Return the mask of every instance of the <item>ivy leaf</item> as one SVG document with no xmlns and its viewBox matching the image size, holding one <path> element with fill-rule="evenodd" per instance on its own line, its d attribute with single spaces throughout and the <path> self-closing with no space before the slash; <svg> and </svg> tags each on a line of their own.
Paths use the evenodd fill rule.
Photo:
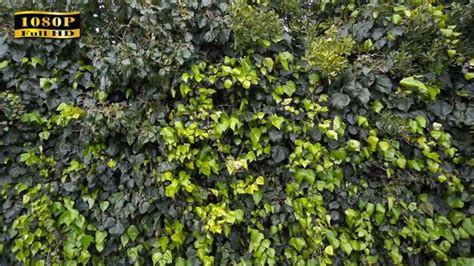
<svg viewBox="0 0 474 266">
<path fill-rule="evenodd" d="M 230 120 L 228 118 L 224 117 L 222 117 L 220 121 L 221 121 L 220 123 L 216 124 L 215 129 L 217 134 L 220 135 L 221 135 L 229 128 L 230 124 Z"/>
<path fill-rule="evenodd" d="M 284 118 L 282 117 L 280 117 L 276 115 L 272 115 L 271 117 L 270 115 L 270 121 L 274 127 L 275 126 L 277 129 L 281 129 L 281 125 L 284 121 Z"/>
<path fill-rule="evenodd" d="M 324 249 L 324 253 L 331 256 L 334 255 L 333 248 L 332 246 L 328 246 Z"/>
<path fill-rule="evenodd" d="M 330 101 L 333 106 L 339 109 L 341 109 L 345 107 L 350 103 L 350 99 L 348 95 L 340 93 L 337 93 L 332 96 Z"/>
<path fill-rule="evenodd" d="M 349 226 L 352 227 L 355 221 L 355 218 L 358 217 L 358 212 L 356 210 L 352 209 L 349 209 L 345 210 L 346 217 L 346 221 Z"/>
<path fill-rule="evenodd" d="M 319 75 L 312 73 L 314 74 L 309 75 L 309 80 L 311 85 L 315 85 L 319 82 L 320 78 L 320 76 Z"/>
<path fill-rule="evenodd" d="M 292 81 L 287 81 L 284 87 L 284 91 L 286 95 L 287 94 L 290 98 L 292 95 L 296 90 L 296 84 Z"/>
<path fill-rule="evenodd" d="M 299 253 L 305 246 L 306 248 L 306 241 L 302 238 L 298 238 L 292 237 L 290 241 L 290 245 L 293 246 Z"/>
<path fill-rule="evenodd" d="M 396 162 L 397 166 L 403 169 L 405 168 L 406 164 L 406 159 L 402 157 L 400 158 L 398 158 Z"/>
<path fill-rule="evenodd" d="M 103 231 L 96 231 L 95 236 L 95 242 L 96 248 L 98 252 L 102 252 L 104 248 L 105 240 L 107 236 L 108 233 Z"/>
<path fill-rule="evenodd" d="M 31 60 L 31 65 L 34 67 L 36 67 L 37 64 L 41 64 L 39 65 L 44 66 L 44 62 L 42 58 L 38 57 L 32 57 Z"/>
<path fill-rule="evenodd" d="M 259 128 L 252 128 L 250 132 L 250 136 L 253 146 L 257 146 L 259 143 L 260 138 L 261 136 L 261 132 Z"/>
<path fill-rule="evenodd" d="M 392 16 L 392 20 L 395 25 L 399 25 L 401 22 L 402 18 L 399 14 L 395 14 Z"/>
<path fill-rule="evenodd" d="M 80 242 L 82 246 L 83 249 L 87 249 L 90 245 L 93 241 L 94 243 L 94 237 L 93 237 L 89 235 L 84 235 L 80 240 Z"/>
<path fill-rule="evenodd" d="M 380 143 L 379 141 L 379 146 L 381 151 L 384 152 L 390 147 L 390 144 L 389 143 L 385 141 L 381 141 Z"/>
<path fill-rule="evenodd" d="M 273 68 L 274 63 L 272 58 L 268 57 L 267 57 L 263 59 L 263 64 L 271 71 Z"/>
<path fill-rule="evenodd" d="M 272 159 L 276 162 L 274 163 L 279 163 L 286 159 L 288 157 L 289 153 L 289 149 L 283 146 L 272 146 L 271 151 L 272 149 Z"/>
<path fill-rule="evenodd" d="M 2 61 L 0 63 L 0 69 L 2 69 L 8 66 L 9 62 L 6 60 Z"/>
<path fill-rule="evenodd" d="M 469 217 L 463 220 L 465 221 L 462 223 L 462 227 L 470 236 L 474 236 L 474 224 L 472 220 L 472 217 Z"/>
<path fill-rule="evenodd" d="M 425 117 L 421 116 L 417 116 L 416 119 L 417 124 L 421 127 L 423 128 L 427 127 L 426 126 L 427 121 L 426 121 Z"/>
<path fill-rule="evenodd" d="M 135 225 L 132 225 L 128 227 L 127 232 L 128 237 L 133 241 L 131 242 L 135 241 L 138 236 L 139 232 Z"/>
<path fill-rule="evenodd" d="M 278 55 L 278 59 L 279 59 L 282 66 L 286 71 L 289 71 L 289 68 L 288 61 L 292 61 L 293 59 L 293 55 L 288 52 L 283 52 Z"/>
<path fill-rule="evenodd" d="M 376 205 L 375 212 L 376 212 L 375 219 L 377 224 L 380 225 L 383 221 L 385 217 L 385 208 L 381 203 L 377 203 Z"/>
<path fill-rule="evenodd" d="M 175 179 L 173 180 L 172 180 L 171 184 L 166 187 L 165 191 L 165 195 L 168 197 L 174 198 L 176 193 L 178 192 L 179 188 L 179 181 Z"/>
<path fill-rule="evenodd" d="M 232 85 L 232 81 L 228 79 L 226 79 L 224 83 L 224 87 L 227 89 L 231 88 Z"/>
<path fill-rule="evenodd" d="M 432 103 L 430 103 L 427 107 L 428 110 L 432 112 L 437 116 L 442 119 L 446 119 L 446 118 L 453 110 L 454 109 L 453 106 L 446 102 L 447 101 L 436 101 Z"/>
<path fill-rule="evenodd" d="M 196 18 L 197 23 L 199 28 L 203 28 L 207 23 L 207 17 L 204 15 L 198 15 Z"/>
<path fill-rule="evenodd" d="M 36 122 L 37 124 L 41 124 L 41 116 L 38 111 L 33 111 L 35 112 L 27 113 L 26 113 L 21 116 L 21 121 L 26 123 L 31 122 Z"/>
<path fill-rule="evenodd" d="M 344 242 L 342 242 L 341 247 L 342 250 L 348 255 L 350 255 L 352 253 L 353 249 L 350 243 Z"/>
<path fill-rule="evenodd" d="M 400 82 L 400 86 L 405 87 L 410 89 L 414 89 L 419 93 L 424 96 L 430 97 L 432 100 L 436 96 L 438 89 L 435 87 L 429 87 L 422 82 L 415 79 L 415 77 L 411 76 L 412 77 L 403 78 Z"/>
<path fill-rule="evenodd" d="M 371 94 L 367 88 L 364 88 L 360 89 L 355 92 L 355 96 L 361 101 L 361 103 L 365 104 L 369 102 Z"/>
<path fill-rule="evenodd" d="M 392 87 L 392 83 L 390 79 L 389 79 L 387 75 L 378 75 L 376 76 L 375 85 L 375 89 L 380 92 L 384 93 L 388 93 L 391 91 Z"/>
<path fill-rule="evenodd" d="M 305 180 L 311 185 L 313 184 L 315 180 L 315 175 L 316 177 L 314 170 L 310 169 L 298 169 L 295 175 L 296 182 L 300 183 L 304 180 Z"/>
</svg>

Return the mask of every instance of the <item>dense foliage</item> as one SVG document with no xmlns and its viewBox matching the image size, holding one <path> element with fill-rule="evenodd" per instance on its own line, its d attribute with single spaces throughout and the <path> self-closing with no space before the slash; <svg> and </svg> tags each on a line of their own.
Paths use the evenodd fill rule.
<svg viewBox="0 0 474 266">
<path fill-rule="evenodd" d="M 5 0 L 0 3 L 0 241 L 0 264 L 12 265 L 166 265 L 261 265 L 393 264 L 422 265 L 473 265 L 474 231 L 473 181 L 474 67 L 474 1 L 394 1 L 390 4 L 372 4 L 377 1 L 333 0 L 304 1 L 294 0 L 226 0 L 36 1 L 26 5 L 23 1 Z M 12 39 L 13 11 L 26 10 L 81 10 L 83 38 L 74 40 Z"/>
</svg>

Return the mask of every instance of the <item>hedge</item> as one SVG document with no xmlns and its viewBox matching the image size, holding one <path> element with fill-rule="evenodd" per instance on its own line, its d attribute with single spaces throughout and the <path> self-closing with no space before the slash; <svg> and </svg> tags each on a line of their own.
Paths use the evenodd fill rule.
<svg viewBox="0 0 474 266">
<path fill-rule="evenodd" d="M 321 0 L 317 1 L 279 0 L 212 0 L 22 1 L 4 0 L 0 5 L 0 237 L 0 264 L 5 265 L 394 265 L 473 265 L 474 208 L 473 201 L 474 49 L 474 1 L 392 1 Z M 82 11 L 82 38 L 69 40 L 13 39 L 12 32 L 14 11 L 29 10 Z"/>
</svg>

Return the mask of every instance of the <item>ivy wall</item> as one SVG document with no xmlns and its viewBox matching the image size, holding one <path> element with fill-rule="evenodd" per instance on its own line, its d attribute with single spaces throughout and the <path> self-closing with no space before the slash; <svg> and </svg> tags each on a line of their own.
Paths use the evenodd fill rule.
<svg viewBox="0 0 474 266">
<path fill-rule="evenodd" d="M 474 173 L 474 1 L 387 1 L 323 0 L 309 1 L 287 0 L 192 0 L 26 1 L 2 0 L 0 18 L 0 265 L 345 265 L 473 265 L 474 231 L 473 179 Z M 12 39 L 13 11 L 30 10 L 82 11 L 82 38 L 71 40 Z"/>
</svg>

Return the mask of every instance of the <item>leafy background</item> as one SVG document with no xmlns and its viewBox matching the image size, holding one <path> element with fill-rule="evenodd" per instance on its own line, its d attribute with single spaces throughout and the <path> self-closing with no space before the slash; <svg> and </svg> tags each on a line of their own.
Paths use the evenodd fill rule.
<svg viewBox="0 0 474 266">
<path fill-rule="evenodd" d="M 345 264 L 472 265 L 474 226 L 473 187 L 474 61 L 474 1 L 394 1 L 390 4 L 338 0 L 298 1 L 149 0 L 145 1 L 5 1 L 1 3 L 0 37 L 0 265 L 166 265 L 249 265 L 253 264 L 304 265 Z M 73 40 L 12 39 L 14 10 L 81 10 L 83 37 Z"/>
</svg>

